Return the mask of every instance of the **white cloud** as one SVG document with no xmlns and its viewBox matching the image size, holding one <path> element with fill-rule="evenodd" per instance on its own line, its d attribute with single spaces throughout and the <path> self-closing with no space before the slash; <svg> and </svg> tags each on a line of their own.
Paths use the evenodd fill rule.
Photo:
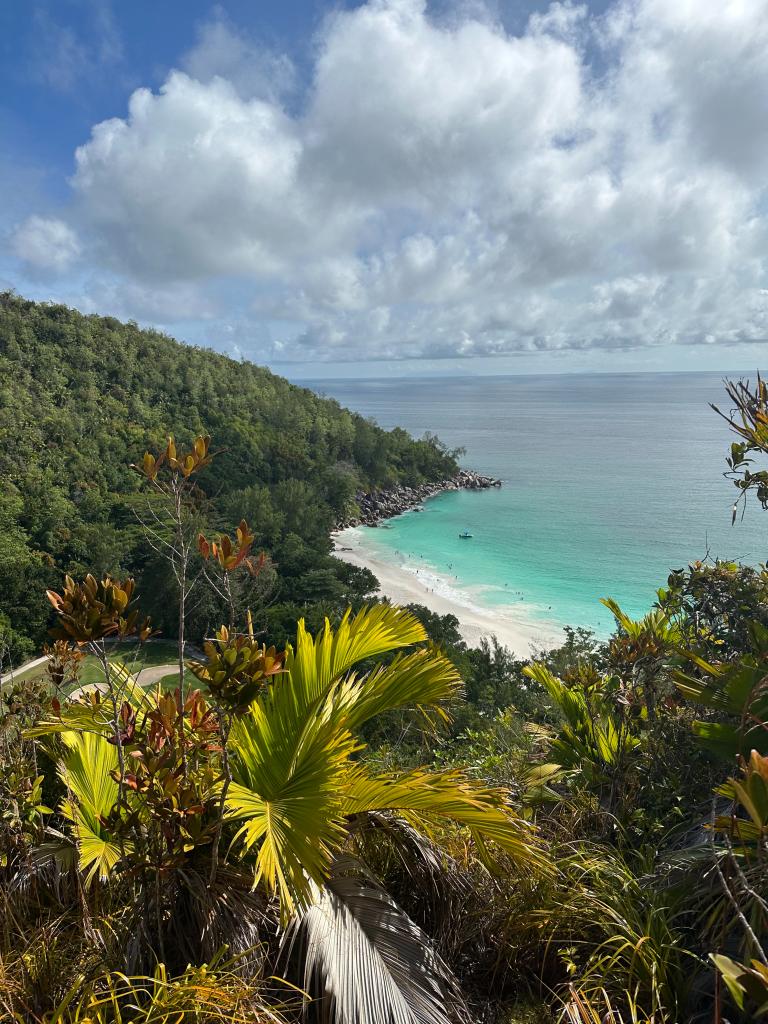
<svg viewBox="0 0 768 1024">
<path fill-rule="evenodd" d="M 132 95 L 127 118 L 102 122 L 78 151 L 74 184 L 83 225 L 102 263 L 145 293 L 193 286 L 214 294 L 224 278 L 239 295 L 238 344 L 245 351 L 248 322 L 275 321 L 293 324 L 294 345 L 281 338 L 280 359 L 468 356 L 549 349 L 767 339 L 764 190 L 768 168 L 768 0 L 726 0 L 718 6 L 687 0 L 621 0 L 598 18 L 576 3 L 556 3 L 516 37 L 491 18 L 461 7 L 450 20 L 431 18 L 423 0 L 370 0 L 366 5 L 330 16 L 317 41 L 312 83 L 300 105 L 283 106 L 280 70 L 292 66 L 257 45 L 219 15 L 201 29 L 198 42 L 157 94 L 141 88 Z M 269 357 L 270 331 L 255 328 L 254 356 Z"/>
<path fill-rule="evenodd" d="M 73 305 L 85 312 L 98 312 L 109 310 L 112 316 L 125 319 L 135 319 L 143 322 L 165 325 L 182 320 L 211 321 L 215 315 L 215 304 L 193 284 L 182 282 L 172 282 L 160 287 L 133 281 L 119 280 L 94 273 L 84 281 L 72 297 Z"/>
<path fill-rule="evenodd" d="M 49 218 L 33 215 L 16 228 L 13 234 L 13 248 L 18 258 L 31 267 L 42 270 L 65 271 L 80 257 L 81 249 L 77 234 L 68 224 L 58 218 Z"/>
<path fill-rule="evenodd" d="M 574 42 L 581 42 L 581 33 L 589 12 L 587 4 L 576 4 L 567 0 L 563 2 L 552 2 L 546 12 L 532 14 L 529 20 L 529 31 L 536 33 L 547 33 Z"/>
<path fill-rule="evenodd" d="M 509 37 L 492 25 L 472 19 L 449 29 L 437 27 L 425 15 L 424 4 L 413 0 L 372 3 L 351 13 L 340 14 L 331 22 L 317 63 L 314 93 L 307 123 L 307 140 L 313 169 L 331 186 L 350 189 L 366 200 L 440 208 L 444 203 L 465 208 L 487 196 L 488 187 L 509 193 L 517 169 L 527 164 L 531 152 L 546 152 L 558 138 L 576 131 L 582 111 L 581 66 L 576 51 L 550 36 Z"/>
<path fill-rule="evenodd" d="M 283 236 L 283 245 L 296 244 L 304 227 L 302 206 L 294 185 L 302 146 L 289 119 L 275 106 L 260 100 L 243 101 L 230 83 L 219 77 L 204 85 L 179 72 L 172 72 L 158 96 L 143 88 L 132 94 L 127 120 L 115 118 L 96 125 L 90 141 L 76 152 L 75 188 L 82 198 L 85 212 L 113 254 L 139 276 L 173 278 L 218 274 L 261 274 L 281 267 L 280 255 L 270 243 L 274 235 Z"/>
<path fill-rule="evenodd" d="M 216 7 L 211 18 L 199 27 L 195 46 L 181 59 L 181 68 L 199 82 L 208 83 L 217 77 L 227 79 L 244 99 L 259 98 L 276 100 L 292 91 L 296 82 L 296 73 L 293 63 L 287 55 L 273 52 L 240 30 L 231 23 L 223 9 Z"/>
</svg>

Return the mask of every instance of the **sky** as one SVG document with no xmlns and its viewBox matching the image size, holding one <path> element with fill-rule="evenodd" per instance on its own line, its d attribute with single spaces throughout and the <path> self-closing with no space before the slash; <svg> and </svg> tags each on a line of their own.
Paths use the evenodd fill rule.
<svg viewBox="0 0 768 1024">
<path fill-rule="evenodd" d="M 295 379 L 342 376 L 760 368 L 768 351 L 768 0 L 602 0 L 588 4 L 495 0 L 368 0 L 364 3 L 311 0 L 131 0 L 2 0 L 0 10 L 0 288 L 156 327 L 175 337 L 267 365 Z"/>
</svg>

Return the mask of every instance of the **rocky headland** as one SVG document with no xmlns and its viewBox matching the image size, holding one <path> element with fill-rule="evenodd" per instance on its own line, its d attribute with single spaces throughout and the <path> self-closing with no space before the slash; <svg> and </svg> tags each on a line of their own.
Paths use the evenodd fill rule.
<svg viewBox="0 0 768 1024">
<path fill-rule="evenodd" d="M 401 485 L 356 494 L 355 498 L 359 511 L 359 516 L 345 519 L 336 524 L 336 529 L 340 530 L 361 525 L 375 527 L 390 518 L 419 507 L 424 501 L 441 493 L 463 489 L 475 490 L 501 486 L 501 480 L 479 474 L 471 470 L 462 469 L 454 476 L 444 480 L 410 487 Z"/>
</svg>

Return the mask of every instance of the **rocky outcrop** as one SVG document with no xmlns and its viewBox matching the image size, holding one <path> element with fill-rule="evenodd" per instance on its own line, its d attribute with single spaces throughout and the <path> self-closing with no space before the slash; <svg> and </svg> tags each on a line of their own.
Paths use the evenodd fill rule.
<svg viewBox="0 0 768 1024">
<path fill-rule="evenodd" d="M 355 499 L 360 512 L 359 516 L 337 523 L 336 530 L 360 525 L 377 526 L 385 520 L 407 511 L 418 509 L 424 501 L 442 492 L 469 489 L 475 490 L 501 486 L 500 480 L 482 475 L 471 470 L 462 469 L 453 477 L 441 481 L 409 487 L 404 485 L 396 485 L 390 488 L 358 493 Z"/>
</svg>

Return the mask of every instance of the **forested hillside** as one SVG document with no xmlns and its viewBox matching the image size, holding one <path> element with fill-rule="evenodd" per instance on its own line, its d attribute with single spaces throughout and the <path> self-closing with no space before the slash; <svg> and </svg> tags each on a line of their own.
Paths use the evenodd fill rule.
<svg viewBox="0 0 768 1024">
<path fill-rule="evenodd" d="M 330 558 L 328 532 L 341 513 L 348 512 L 358 490 L 400 481 L 412 484 L 444 477 L 456 470 L 454 458 L 433 438 L 415 441 L 403 430 L 384 431 L 370 421 L 250 363 L 236 361 L 209 350 L 183 345 L 160 333 L 107 317 L 81 314 L 64 306 L 34 303 L 9 293 L 0 295 L 0 626 L 16 661 L 40 646 L 50 617 L 44 589 L 58 586 L 63 571 L 76 574 L 129 571 L 139 573 L 155 620 L 168 629 L 163 619 L 169 569 L 148 550 L 135 514 L 141 512 L 140 479 L 127 464 L 161 445 L 170 433 L 184 443 L 197 434 L 210 434 L 219 453 L 211 470 L 201 475 L 201 521 L 215 529 L 246 518 L 256 536 L 256 546 L 265 549 L 279 566 L 270 615 L 344 602 L 369 590 L 373 579 Z"/>
</svg>

